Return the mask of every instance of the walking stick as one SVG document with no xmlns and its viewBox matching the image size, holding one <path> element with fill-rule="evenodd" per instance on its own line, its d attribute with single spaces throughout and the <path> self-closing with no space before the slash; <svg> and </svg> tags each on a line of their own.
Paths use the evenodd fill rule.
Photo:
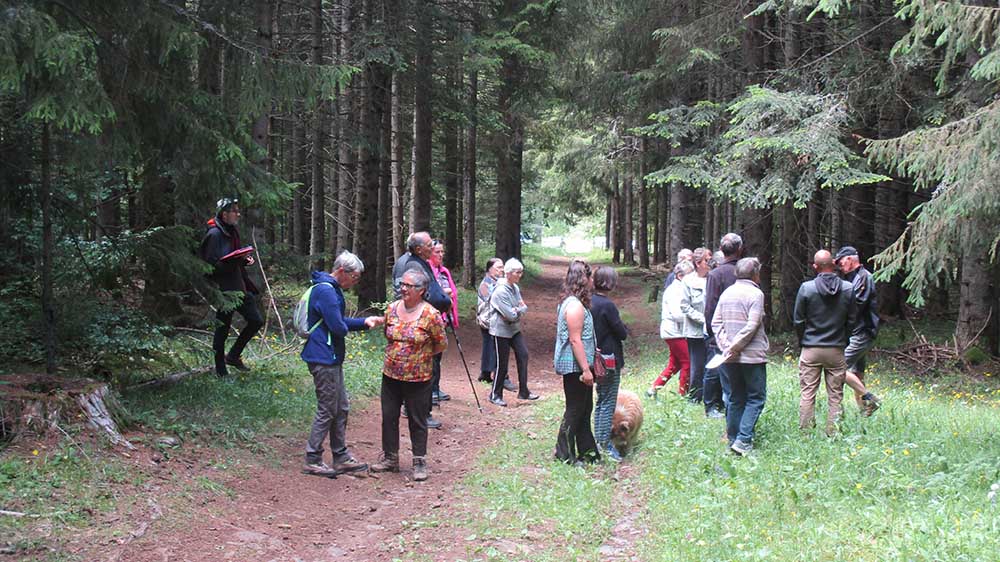
<svg viewBox="0 0 1000 562">
<path fill-rule="evenodd" d="M 451 333 L 455 340 L 460 356 L 462 362 L 466 371 L 467 375 L 476 403 L 478 410 L 482 414 L 483 410 L 477 395 L 475 385 L 471 377 L 471 373 L 467 364 L 461 344 L 458 335 L 449 319 L 446 323 L 446 327 L 451 329 Z"/>
</svg>

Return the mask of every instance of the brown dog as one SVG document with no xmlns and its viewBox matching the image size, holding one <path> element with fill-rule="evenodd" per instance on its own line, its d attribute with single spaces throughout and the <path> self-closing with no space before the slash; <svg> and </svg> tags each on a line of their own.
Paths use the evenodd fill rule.
<svg viewBox="0 0 1000 562">
<path fill-rule="evenodd" d="M 612 421 L 611 439 L 615 447 L 621 454 L 625 454 L 634 444 L 643 421 L 643 406 L 639 397 L 633 392 L 626 390 L 618 390 L 617 402 Z"/>
</svg>

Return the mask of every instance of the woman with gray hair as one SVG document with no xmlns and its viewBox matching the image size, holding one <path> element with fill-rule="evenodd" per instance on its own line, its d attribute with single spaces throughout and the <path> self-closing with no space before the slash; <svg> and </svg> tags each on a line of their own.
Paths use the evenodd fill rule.
<svg viewBox="0 0 1000 562">
<path fill-rule="evenodd" d="M 669 348 L 669 358 L 667 366 L 655 380 L 646 394 L 651 397 L 655 397 L 659 389 L 676 373 L 680 373 L 678 389 L 680 395 L 686 395 L 689 383 L 690 369 L 689 353 L 684 329 L 685 317 L 681 308 L 684 292 L 683 278 L 694 271 L 694 267 L 690 261 L 681 261 L 674 268 L 674 280 L 664 292 L 661 304 L 661 314 L 660 335 Z"/>
<path fill-rule="evenodd" d="M 513 348 L 517 365 L 519 382 L 517 389 L 519 400 L 537 400 L 539 396 L 529 391 L 527 384 L 528 370 L 527 372 L 528 351 L 522 335 L 520 322 L 528 308 L 524 302 L 518 285 L 524 270 L 523 264 L 515 258 L 509 258 L 504 265 L 505 278 L 498 279 L 490 299 L 490 305 L 494 310 L 490 325 L 490 334 L 494 337 L 496 349 L 497 367 L 489 399 L 491 403 L 503 407 L 507 405 L 503 398 L 503 389 L 513 390 L 506 383 L 510 350 Z"/>
<path fill-rule="evenodd" d="M 408 420 L 413 460 L 413 480 L 418 481 L 426 480 L 428 476 L 425 457 L 427 448 L 427 421 L 430 413 L 434 355 L 443 352 L 447 346 L 444 320 L 439 312 L 423 299 L 430 280 L 421 270 L 405 270 L 399 284 L 402 298 L 390 304 L 385 313 L 385 334 L 387 342 L 381 381 L 382 438 L 382 456 L 379 462 L 371 467 L 372 472 L 399 472 L 399 427 L 400 407 L 405 404 L 410 413 Z"/>
</svg>

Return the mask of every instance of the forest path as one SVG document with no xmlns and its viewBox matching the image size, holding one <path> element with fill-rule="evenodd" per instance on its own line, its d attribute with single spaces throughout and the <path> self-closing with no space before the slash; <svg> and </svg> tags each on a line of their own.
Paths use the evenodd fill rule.
<svg viewBox="0 0 1000 562">
<path fill-rule="evenodd" d="M 467 559 L 471 547 L 465 522 L 476 511 L 458 485 L 475 466 L 475 459 L 506 430 L 523 427 L 534 402 L 520 402 L 512 392 L 505 396 L 511 406 L 501 409 L 487 402 L 488 386 L 475 383 L 484 413 L 478 412 L 454 338 L 449 336 L 449 348 L 444 357 L 442 388 L 453 397 L 434 413 L 443 423 L 443 429 L 430 431 L 428 447 L 429 480 L 418 484 L 411 479 L 408 431 L 401 423 L 401 473 L 364 477 L 341 476 L 334 480 L 301 474 L 302 447 L 308 428 L 303 426 L 301 439 L 274 439 L 270 458 L 259 458 L 256 465 L 225 473 L 221 484 L 227 492 L 181 513 L 171 511 L 168 501 L 156 501 L 153 489 L 147 499 L 153 513 L 147 522 L 133 521 L 143 532 L 133 538 L 83 549 L 87 559 L 143 561 L 176 560 L 204 561 L 213 560 L 319 561 L 412 559 L 413 554 L 432 560 Z M 552 256 L 541 261 L 541 274 L 522 288 L 530 308 L 522 325 L 530 356 L 529 385 L 544 400 L 561 400 L 561 381 L 553 373 L 551 362 L 559 288 L 570 258 Z M 347 436 L 352 453 L 364 462 L 375 463 L 380 450 L 381 420 L 377 396 L 352 414 Z M 481 335 L 474 321 L 465 321 L 457 331 L 473 378 L 479 375 Z M 612 297 L 634 316 L 644 305 L 646 286 L 632 277 Z M 550 446 L 546 438 L 556 434 L 554 429 L 540 437 L 540 446 Z M 516 381 L 516 368 L 511 357 L 510 374 Z M 413 526 L 416 521 L 434 521 L 432 525 Z"/>
</svg>

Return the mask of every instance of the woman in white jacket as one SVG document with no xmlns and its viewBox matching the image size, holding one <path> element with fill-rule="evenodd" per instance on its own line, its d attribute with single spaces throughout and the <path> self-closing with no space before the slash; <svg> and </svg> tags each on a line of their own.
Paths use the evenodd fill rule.
<svg viewBox="0 0 1000 562">
<path fill-rule="evenodd" d="M 660 374 L 647 392 L 647 396 L 655 396 L 660 388 L 676 373 L 680 372 L 678 391 L 682 396 L 687 393 L 690 371 L 690 365 L 685 328 L 686 318 L 681 308 L 685 287 L 682 278 L 694 271 L 694 267 L 689 261 L 682 261 L 674 267 L 675 280 L 664 291 L 661 306 L 661 313 L 660 336 L 666 343 L 669 349 L 669 360 L 667 366 Z"/>
<path fill-rule="evenodd" d="M 711 251 L 706 248 L 698 248 L 693 253 L 693 262 L 695 274 L 686 275 L 683 281 L 684 285 L 684 291 L 681 303 L 681 310 L 685 317 L 685 324 L 684 331 L 687 342 L 690 361 L 690 381 L 687 396 L 692 402 L 701 402 L 703 395 L 703 377 L 706 360 L 704 303 L 706 284 L 706 277 L 710 267 Z"/>
</svg>

